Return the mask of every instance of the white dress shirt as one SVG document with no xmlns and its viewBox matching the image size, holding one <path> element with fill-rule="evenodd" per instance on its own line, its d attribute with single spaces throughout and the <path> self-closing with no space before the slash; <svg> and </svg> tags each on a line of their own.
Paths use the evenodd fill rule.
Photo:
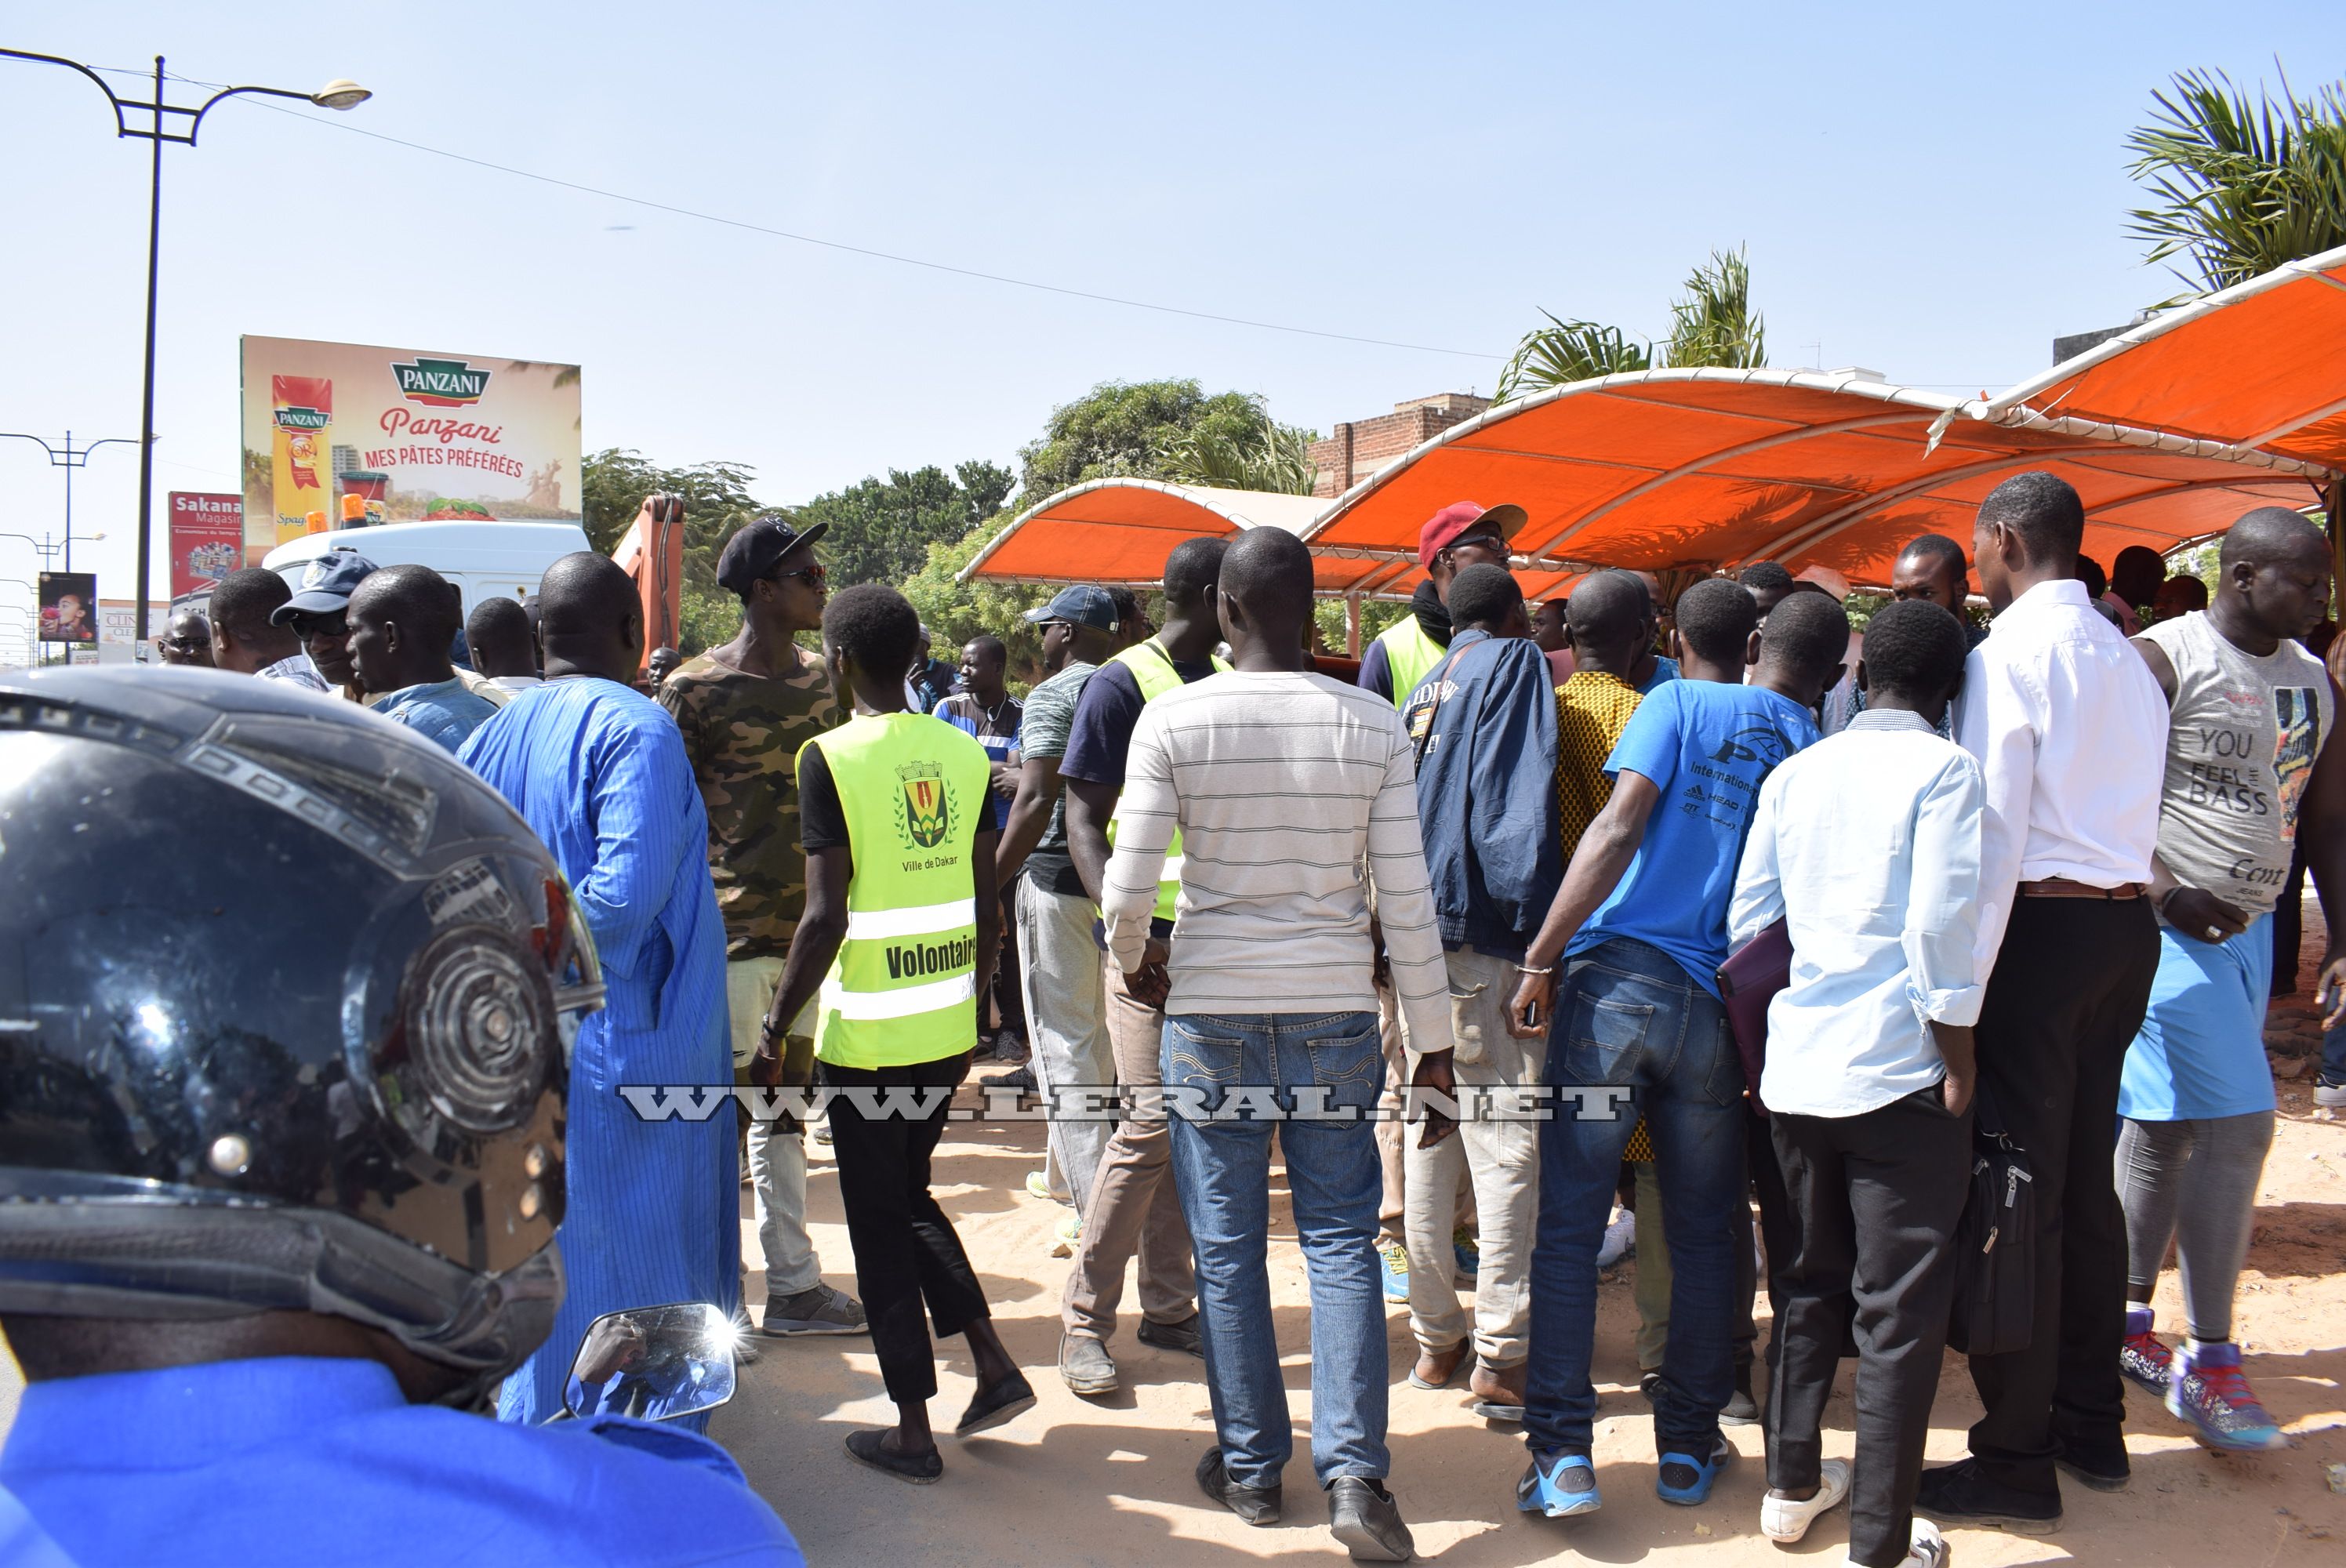
<svg viewBox="0 0 2346 1568">
<path fill-rule="evenodd" d="M 1786 920 L 1793 953 L 1790 984 L 1770 1003 L 1767 1058 L 1759 1095 L 1771 1112 L 1839 1118 L 1862 1115 L 1938 1083 L 1945 1071 L 1930 1023 L 1972 1024 L 1980 1012 L 1985 973 L 1975 967 L 1975 918 L 1984 792 L 1979 765 L 1912 712 L 1865 709 L 1846 728 L 1785 760 L 1764 782 L 1729 909 L 1729 942 L 1738 947 L 1780 918 Z"/>
<path fill-rule="evenodd" d="M 1989 636 L 1968 657 L 1955 738 L 1980 762 L 1986 790 L 1979 884 L 1978 971 L 1984 979 L 1999 949 L 2019 882 L 2062 878 L 2102 889 L 2150 881 L 2169 723 L 2167 700 L 2138 652 L 2090 605 L 2083 584 L 2064 580 L 2038 584 L 2016 598 L 1992 622 Z"/>
</svg>

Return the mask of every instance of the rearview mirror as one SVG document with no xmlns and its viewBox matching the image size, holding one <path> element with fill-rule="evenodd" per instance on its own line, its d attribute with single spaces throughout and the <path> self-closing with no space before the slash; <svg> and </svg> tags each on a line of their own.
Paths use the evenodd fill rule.
<svg viewBox="0 0 2346 1568">
<path fill-rule="evenodd" d="M 617 1415 L 654 1421 L 672 1420 L 728 1403 L 734 1394 L 736 1329 L 726 1312 L 710 1304 L 685 1303 L 611 1313 L 594 1320 L 583 1339 L 567 1380 L 564 1405 L 574 1418 Z"/>
</svg>

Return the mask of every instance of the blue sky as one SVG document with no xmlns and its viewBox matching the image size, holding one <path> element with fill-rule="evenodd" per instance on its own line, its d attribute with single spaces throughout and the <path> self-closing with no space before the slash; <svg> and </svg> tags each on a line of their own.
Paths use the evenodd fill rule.
<svg viewBox="0 0 2346 1568">
<path fill-rule="evenodd" d="M 789 503 L 887 467 L 1014 456 L 1052 408 L 1101 380 L 1179 375 L 1264 395 L 1280 419 L 1322 429 L 1433 391 L 1491 388 L 1500 361 L 1541 308 L 1658 333 L 1678 280 L 1712 248 L 1746 244 L 1775 363 L 1868 364 L 1905 383 L 1993 391 L 2045 367 L 2054 334 L 2119 323 L 2179 287 L 2127 237 L 2123 138 L 2172 71 L 2199 66 L 2270 80 L 2277 55 L 2301 92 L 2342 69 L 2335 3 L 2206 5 L 449 5 L 86 4 L 0 5 L 0 43 L 114 66 L 306 89 L 350 75 L 378 95 L 349 116 L 230 102 L 207 120 L 200 148 L 167 148 L 157 492 L 181 489 L 235 488 L 239 334 L 319 337 L 582 363 L 586 446 L 631 445 L 665 463 L 728 458 L 754 465 L 762 498 Z M 0 431 L 137 434 L 148 148 L 114 139 L 103 97 L 71 72 L 0 60 L 0 189 L 9 241 L 0 247 Z M 1225 324 L 1019 289 L 778 239 L 536 182 L 352 133 L 362 130 L 751 223 L 1079 290 L 1465 353 L 1432 353 Z M 109 597 L 129 594 L 136 449 L 107 448 L 76 488 L 76 515 L 110 537 L 76 554 Z M 5 528 L 38 534 L 59 514 L 59 481 L 29 443 L 0 442 Z M 33 552 L 0 539 L 0 578 L 32 575 Z"/>
</svg>

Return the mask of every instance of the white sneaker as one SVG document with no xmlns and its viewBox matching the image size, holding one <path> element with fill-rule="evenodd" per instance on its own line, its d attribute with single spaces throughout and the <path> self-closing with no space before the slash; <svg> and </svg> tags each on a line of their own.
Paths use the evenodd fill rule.
<svg viewBox="0 0 2346 1568">
<path fill-rule="evenodd" d="M 1909 1551 L 1900 1568 L 1945 1568 L 1951 1561 L 1951 1551 L 1936 1525 L 1917 1516 L 1913 1520 Z M 1861 1568 L 1851 1557 L 1843 1559 L 1850 1568 Z"/>
<path fill-rule="evenodd" d="M 1635 1215 L 1623 1210 L 1608 1225 L 1601 1240 L 1596 1264 L 1600 1269 L 1611 1267 L 1634 1251 L 1636 1225 Z"/>
<path fill-rule="evenodd" d="M 1848 1498 L 1852 1469 L 1849 1461 L 1827 1459 L 1821 1461 L 1818 1492 L 1805 1502 L 1780 1498 L 1770 1492 L 1763 1496 L 1760 1526 L 1763 1534 L 1771 1541 L 1787 1544 L 1800 1542 L 1816 1519 Z"/>
</svg>

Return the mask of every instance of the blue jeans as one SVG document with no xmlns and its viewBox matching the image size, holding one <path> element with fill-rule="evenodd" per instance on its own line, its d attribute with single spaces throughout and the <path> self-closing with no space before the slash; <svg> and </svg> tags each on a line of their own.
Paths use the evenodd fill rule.
<svg viewBox="0 0 2346 1568">
<path fill-rule="evenodd" d="M 2346 1023 L 2338 1027 L 2328 1030 L 2323 1038 L 2319 1083 L 2329 1085 L 2346 1085 Z"/>
<path fill-rule="evenodd" d="M 1655 1401 L 1657 1451 L 1707 1458 L 1719 1436 L 1718 1415 L 1733 1391 L 1733 1329 L 1740 1312 L 1736 1247 L 1751 1247 L 1744 1155 L 1743 1071 L 1721 1004 L 1668 954 L 1641 942 L 1608 941 L 1568 962 L 1556 1007 L 1544 1076 L 1552 1086 L 1623 1085 L 1629 1091 L 1615 1107 L 1603 1094 L 1564 1098 L 1541 1131 L 1538 1231 L 1532 1263 L 1533 1308 L 1526 1378 L 1526 1437 L 1533 1451 L 1589 1452 L 1596 1399 L 1590 1376 L 1596 1313 L 1596 1255 L 1617 1186 L 1623 1150 L 1641 1112 L 1653 1138 L 1672 1278 L 1668 1339 Z"/>
<path fill-rule="evenodd" d="M 1341 1476 L 1387 1476 L 1388 1349 L 1377 1255 L 1381 1169 L 1370 1114 L 1382 1087 L 1383 1066 L 1377 1013 L 1176 1015 L 1165 1021 L 1162 1056 L 1176 1183 L 1196 1251 L 1198 1294 L 1208 1381 L 1225 1470 L 1233 1484 L 1276 1486 L 1292 1450 L 1291 1427 L 1274 1329 L 1266 1267 L 1270 1142 L 1277 1125 L 1311 1289 L 1314 1471 L 1323 1488 Z M 1284 1111 L 1317 1104 L 1350 1119 L 1255 1120 L 1223 1097 L 1239 1084 Z"/>
</svg>

